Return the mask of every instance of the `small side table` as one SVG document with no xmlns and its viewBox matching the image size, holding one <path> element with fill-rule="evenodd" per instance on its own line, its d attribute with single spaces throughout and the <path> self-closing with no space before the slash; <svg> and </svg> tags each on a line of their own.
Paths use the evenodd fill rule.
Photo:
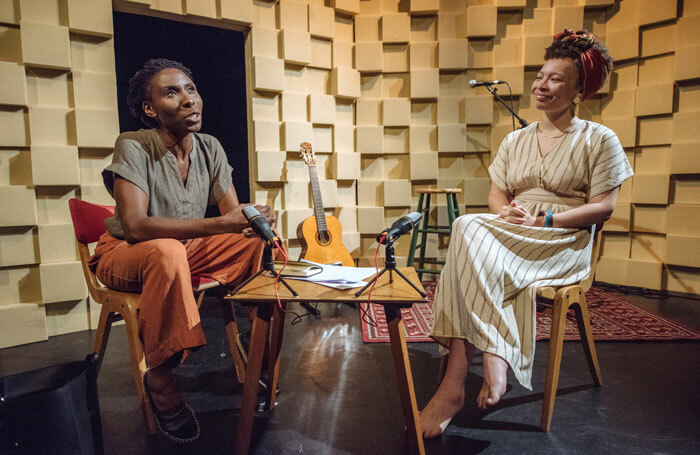
<svg viewBox="0 0 700 455">
<path fill-rule="evenodd" d="M 427 234 L 451 234 L 452 225 L 455 219 L 460 216 L 457 194 L 463 191 L 459 188 L 435 189 L 428 188 L 418 189 L 419 197 L 418 207 L 417 211 L 423 215 L 422 227 L 413 230 L 411 244 L 407 261 L 407 266 L 413 266 L 414 258 L 417 249 L 420 250 L 418 267 L 416 269 L 420 281 L 424 273 L 440 275 L 441 270 L 425 269 L 425 263 L 444 265 L 445 261 L 434 259 L 426 259 L 425 255 L 427 247 Z M 429 221 L 431 198 L 431 194 L 445 194 L 447 202 L 448 225 L 430 225 Z M 417 245 L 418 234 L 421 234 L 421 243 Z M 425 205 L 423 205 L 424 200 L 425 195 Z"/>
<path fill-rule="evenodd" d="M 256 305 L 248 357 L 241 408 L 236 437 L 235 455 L 247 455 L 249 451 L 259 381 L 267 337 L 270 336 L 267 367 L 269 380 L 265 405 L 266 409 L 273 408 L 275 403 L 285 314 L 283 310 L 289 302 L 310 303 L 358 303 L 367 302 L 367 295 L 355 297 L 356 289 L 339 290 L 305 281 L 289 280 L 299 295 L 295 297 L 283 286 L 278 286 L 282 310 L 277 303 L 274 288 L 274 278 L 260 275 L 247 284 L 234 295 L 226 296 L 226 300 L 250 303 Z M 397 384 L 404 415 L 410 455 L 424 455 L 425 453 L 408 354 L 403 323 L 400 309 L 409 307 L 414 303 L 427 302 L 401 278 L 390 281 L 390 274 L 383 274 L 372 291 L 372 303 L 384 305 L 390 337 L 391 347 L 397 379 Z M 407 267 L 399 269 L 422 290 L 414 269 Z"/>
</svg>

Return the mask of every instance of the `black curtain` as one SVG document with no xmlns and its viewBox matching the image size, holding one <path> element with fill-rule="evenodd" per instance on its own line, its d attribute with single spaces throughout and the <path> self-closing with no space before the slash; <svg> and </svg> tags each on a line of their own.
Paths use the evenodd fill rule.
<svg viewBox="0 0 700 455">
<path fill-rule="evenodd" d="M 244 36 L 241 32 L 114 11 L 113 16 L 116 71 L 120 132 L 135 130 L 143 127 L 130 113 L 126 102 L 130 78 L 151 58 L 165 58 L 181 62 L 192 71 L 194 80 L 203 99 L 202 132 L 212 135 L 222 143 L 233 171 L 234 186 L 241 202 L 249 202 L 247 118 L 246 109 Z"/>
</svg>

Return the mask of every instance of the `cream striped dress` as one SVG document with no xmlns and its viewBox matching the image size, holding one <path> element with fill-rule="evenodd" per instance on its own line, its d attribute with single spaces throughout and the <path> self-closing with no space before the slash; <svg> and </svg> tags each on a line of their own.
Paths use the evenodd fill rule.
<svg viewBox="0 0 700 455">
<path fill-rule="evenodd" d="M 447 349 L 451 338 L 466 339 L 478 349 L 504 357 L 521 385 L 531 390 L 531 377 L 535 346 L 535 299 L 537 287 L 548 285 L 566 285 L 583 279 L 589 274 L 594 229 L 548 228 L 523 226 L 509 223 L 492 214 L 463 215 L 455 220 L 445 266 L 441 274 L 434 304 L 434 324 L 431 336 Z M 616 187 L 633 174 L 617 135 L 603 125 L 579 119 L 555 148 L 542 158 L 539 152 L 535 123 L 509 134 L 503 141 L 489 170 L 493 183 L 509 194 L 534 215 L 547 208 L 556 213 L 585 204 L 590 198 Z"/>
</svg>

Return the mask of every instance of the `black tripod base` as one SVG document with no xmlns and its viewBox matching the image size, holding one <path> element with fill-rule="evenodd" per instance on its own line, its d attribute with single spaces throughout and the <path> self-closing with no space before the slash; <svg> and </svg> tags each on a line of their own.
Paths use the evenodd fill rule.
<svg viewBox="0 0 700 455">
<path fill-rule="evenodd" d="M 395 272 L 417 292 L 421 297 L 425 298 L 427 295 L 422 291 L 413 283 L 398 269 L 393 267 L 389 268 L 386 267 L 381 270 L 379 274 L 377 275 L 371 280 L 361 289 L 355 293 L 355 296 L 358 297 L 366 290 L 380 277 L 388 270 L 390 274 L 390 282 L 393 282 L 392 272 Z"/>
<path fill-rule="evenodd" d="M 247 279 L 230 294 L 234 295 L 240 291 L 240 290 L 257 277 L 264 272 L 270 272 L 274 276 L 278 276 L 274 269 L 274 263 L 272 255 L 272 247 L 269 243 L 265 242 L 265 246 L 263 251 L 262 264 L 262 268 L 256 273 Z M 281 283 L 290 291 L 295 298 L 298 294 L 281 276 L 277 280 Z"/>
<path fill-rule="evenodd" d="M 230 293 L 231 296 L 235 295 L 243 288 L 257 277 L 263 273 L 270 270 L 262 269 L 253 275 L 248 278 L 240 285 Z M 281 283 L 290 291 L 294 297 L 298 297 L 298 293 L 285 281 L 283 277 L 279 276 L 278 281 Z M 273 276 L 277 276 L 273 269 L 271 272 Z"/>
<path fill-rule="evenodd" d="M 321 318 L 321 311 L 317 308 L 308 302 L 301 302 L 301 306 L 305 308 L 308 312 L 317 318 Z"/>
</svg>

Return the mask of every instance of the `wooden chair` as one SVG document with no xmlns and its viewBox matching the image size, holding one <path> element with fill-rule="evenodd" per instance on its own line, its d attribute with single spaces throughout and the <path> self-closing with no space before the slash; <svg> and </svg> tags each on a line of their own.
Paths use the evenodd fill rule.
<svg viewBox="0 0 700 455">
<path fill-rule="evenodd" d="M 585 295 L 592 285 L 600 249 L 599 235 L 598 233 L 603 224 L 596 227 L 589 277 L 576 284 L 559 287 L 540 287 L 537 291 L 538 302 L 552 303 L 552 318 L 549 345 L 540 428 L 545 432 L 549 431 L 551 423 L 559 376 L 563 347 L 565 322 L 569 310 L 573 309 L 590 371 L 595 385 L 602 386 L 602 377 L 593 339 L 589 315 Z"/>
<path fill-rule="evenodd" d="M 588 364 L 596 387 L 602 385 L 602 377 L 594 344 L 588 310 L 584 294 L 591 288 L 599 254 L 600 244 L 598 240 L 601 224 L 596 227 L 589 277 L 576 284 L 558 287 L 541 287 L 537 289 L 537 303 L 552 304 L 552 322 L 550 332 L 550 338 L 540 427 L 544 432 L 548 432 L 550 428 L 560 369 L 563 347 L 565 322 L 569 310 L 573 308 Z M 447 354 L 441 358 L 438 382 L 441 382 L 447 367 Z"/>
<path fill-rule="evenodd" d="M 78 245 L 79 254 L 89 293 L 93 300 L 102 305 L 93 351 L 99 355 L 98 374 L 105 351 L 112 324 L 121 318 L 125 324 L 133 377 L 141 410 L 149 432 L 153 434 L 156 430 L 151 408 L 146 399 L 142 385 L 142 377 L 147 369 L 143 346 L 138 334 L 138 315 L 140 294 L 113 290 L 102 285 L 88 266 L 90 255 L 88 244 L 96 242 L 105 231 L 104 220 L 114 215 L 114 207 L 94 204 L 77 199 L 69 199 L 69 207 Z M 245 382 L 245 353 L 239 346 L 238 331 L 232 303 L 224 302 L 224 312 L 227 336 L 236 371 L 240 382 Z M 200 306 L 206 290 L 218 287 L 220 283 L 207 277 L 192 276 L 192 286 L 197 296 L 197 305 Z"/>
</svg>

